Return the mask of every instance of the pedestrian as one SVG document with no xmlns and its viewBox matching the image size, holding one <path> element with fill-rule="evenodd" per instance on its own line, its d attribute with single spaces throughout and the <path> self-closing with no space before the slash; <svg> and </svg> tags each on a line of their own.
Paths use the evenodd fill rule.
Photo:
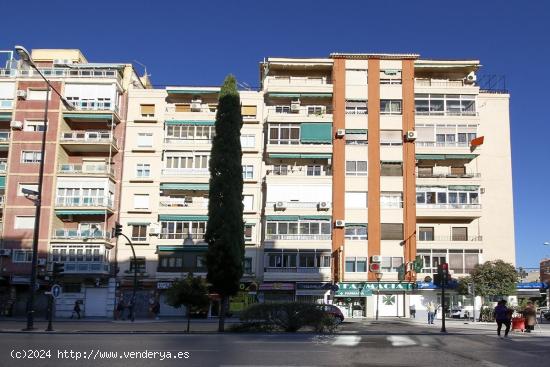
<svg viewBox="0 0 550 367">
<path fill-rule="evenodd" d="M 127 305 L 128 311 L 128 319 L 133 322 L 135 318 L 134 315 L 134 298 L 132 297 L 128 303 Z"/>
<path fill-rule="evenodd" d="M 428 324 L 434 324 L 435 314 L 436 308 L 433 302 L 430 301 L 427 306 L 428 318 Z"/>
<path fill-rule="evenodd" d="M 124 301 L 121 297 L 117 303 L 115 317 L 117 320 L 120 319 L 125 319 L 123 318 L 124 314 L 124 310 L 125 306 Z"/>
<path fill-rule="evenodd" d="M 536 323 L 536 314 L 537 316 L 536 310 L 532 301 L 529 301 L 524 309 L 522 313 L 525 320 L 526 332 L 530 332 L 533 331 Z"/>
<path fill-rule="evenodd" d="M 505 306 L 507 302 L 504 300 L 500 300 L 494 310 L 493 315 L 497 324 L 497 335 L 502 339 L 501 333 L 502 325 L 505 325 L 506 329 L 503 337 L 508 338 L 508 334 L 510 330 L 512 311 L 514 311 Z"/>
<path fill-rule="evenodd" d="M 160 304 L 158 300 L 156 300 L 152 308 L 152 310 L 156 320 L 159 320 L 160 306 Z"/>
<path fill-rule="evenodd" d="M 411 304 L 409 307 L 410 312 L 410 316 L 411 318 L 415 318 L 416 313 L 416 309 L 414 304 Z"/>
<path fill-rule="evenodd" d="M 78 319 L 82 318 L 81 317 L 80 313 L 81 309 L 80 308 L 80 304 L 79 300 L 76 300 L 74 304 L 73 311 L 70 318 L 72 319 L 76 313 Z"/>
</svg>

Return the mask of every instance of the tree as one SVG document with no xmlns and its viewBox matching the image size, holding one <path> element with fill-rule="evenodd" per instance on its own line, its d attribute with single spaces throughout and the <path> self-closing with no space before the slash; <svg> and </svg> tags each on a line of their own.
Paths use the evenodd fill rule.
<svg viewBox="0 0 550 367">
<path fill-rule="evenodd" d="M 166 292 L 167 298 L 167 303 L 173 307 L 180 308 L 181 306 L 185 306 L 187 311 L 187 332 L 190 332 L 190 317 L 192 310 L 204 308 L 209 305 L 208 288 L 206 282 L 203 278 L 195 277 L 190 273 L 186 278 L 180 280 L 176 280 Z"/>
<path fill-rule="evenodd" d="M 240 99 L 234 76 L 228 75 L 225 80 L 220 92 L 215 125 L 215 136 L 213 141 L 209 165 L 210 169 L 208 216 L 209 216 L 205 239 L 208 244 L 208 250 L 206 254 L 207 279 L 211 285 L 212 290 L 220 295 L 220 308 L 219 331 L 223 332 L 229 297 L 236 294 L 239 289 L 239 283 L 243 273 L 244 247 L 244 231 L 242 193 L 243 188 L 242 169 L 242 153 L 240 141 L 240 130 L 242 126 Z"/>
<path fill-rule="evenodd" d="M 457 290 L 459 294 L 468 294 L 468 284 L 473 284 L 476 295 L 482 296 L 482 306 L 485 301 L 485 297 L 506 296 L 514 293 L 516 289 L 516 284 L 518 280 L 518 274 L 514 266 L 501 260 L 495 261 L 488 261 L 483 264 L 477 265 L 473 270 L 470 276 L 460 279 L 458 285 Z"/>
</svg>

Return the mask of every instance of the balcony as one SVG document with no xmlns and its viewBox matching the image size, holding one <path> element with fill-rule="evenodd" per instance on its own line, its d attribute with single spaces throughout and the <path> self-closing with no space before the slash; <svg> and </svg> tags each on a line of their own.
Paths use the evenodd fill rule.
<svg viewBox="0 0 550 367">
<path fill-rule="evenodd" d="M 285 210 L 286 209 L 291 209 L 312 208 L 320 210 L 327 210 L 331 208 L 331 201 L 317 201 L 313 202 L 295 201 L 281 201 L 277 202 L 266 202 L 266 208 L 279 209 L 277 206 L 277 203 L 282 203 Z"/>
<path fill-rule="evenodd" d="M 111 233 L 109 232 L 98 230 L 93 231 L 93 232 L 89 230 L 55 229 L 54 233 L 52 237 L 56 240 L 84 241 L 105 241 L 110 242 L 111 238 Z"/>
<path fill-rule="evenodd" d="M 477 116 L 479 115 L 477 111 L 469 110 L 461 110 L 457 109 L 440 111 L 442 110 L 434 111 L 432 109 L 432 111 L 420 109 L 416 109 L 415 114 L 418 116 L 467 116 L 471 117 L 472 116 Z"/>
<path fill-rule="evenodd" d="M 162 175 L 167 176 L 205 176 L 209 177 L 210 176 L 209 169 L 207 168 L 163 168 L 162 171 Z"/>
<path fill-rule="evenodd" d="M 107 275 L 110 269 L 110 265 L 108 262 L 94 261 L 77 261 L 71 262 L 65 261 L 61 261 L 64 265 L 64 274 L 88 274 Z"/>
<path fill-rule="evenodd" d="M 332 112 L 332 108 L 327 106 L 319 106 L 315 105 L 307 106 L 300 106 L 294 109 L 289 105 L 282 105 L 280 106 L 271 106 L 267 107 L 267 121 L 272 122 L 279 122 L 283 123 L 288 122 L 331 122 L 333 117 Z"/>
<path fill-rule="evenodd" d="M 96 207 L 100 207 L 112 209 L 113 207 L 113 202 L 111 198 L 105 197 L 72 197 L 74 196 L 65 197 L 61 196 L 56 198 L 56 207 L 76 207 L 81 208 Z"/>
<path fill-rule="evenodd" d="M 473 236 L 468 236 L 457 235 L 453 236 L 425 236 L 423 239 L 421 235 L 416 241 L 424 243 L 455 242 L 479 242 L 483 240 L 483 238 L 481 235 Z"/>
<path fill-rule="evenodd" d="M 314 281 L 318 281 L 329 280 L 331 276 L 331 269 L 327 267 L 326 268 L 310 267 L 290 267 L 286 268 L 278 267 L 264 267 L 264 280 L 270 281 L 277 280 L 291 280 Z"/>
<path fill-rule="evenodd" d="M 294 93 L 305 94 L 304 97 L 315 97 L 315 95 L 308 96 L 308 93 L 317 94 L 317 93 L 321 94 L 320 97 L 325 97 L 324 94 L 328 94 L 329 98 L 332 94 L 333 86 L 330 79 L 324 76 L 314 77 L 290 76 L 267 76 L 264 80 L 265 91 L 270 94 L 275 93 L 287 92 Z"/>
<path fill-rule="evenodd" d="M 421 87 L 419 88 L 426 87 L 447 88 L 468 87 L 472 87 L 472 84 L 466 84 L 463 79 L 456 80 L 432 79 L 415 79 L 415 87 Z"/>
<path fill-rule="evenodd" d="M 109 100 L 82 100 L 78 99 L 72 100 L 69 97 L 68 100 L 72 106 L 74 106 L 75 110 L 80 111 L 112 111 L 118 113 L 119 107 L 113 103 Z"/>
<path fill-rule="evenodd" d="M 434 219 L 439 218 L 453 218 L 472 219 L 481 217 L 481 204 L 462 204 L 458 203 L 434 204 L 416 203 L 416 213 L 418 218 L 430 218 Z"/>
<path fill-rule="evenodd" d="M 83 130 L 79 131 L 63 132 L 60 139 L 62 146 L 70 153 L 78 153 L 101 152 L 105 153 L 114 152 L 114 153 L 118 152 L 118 141 L 112 134 L 110 131 L 89 131 Z"/>
<path fill-rule="evenodd" d="M 159 201 L 160 209 L 165 208 L 178 208 L 178 213 L 185 213 L 187 209 L 191 212 L 196 212 L 197 209 L 206 210 L 208 207 L 208 199 L 201 197 L 193 197 L 195 198 L 187 197 L 163 197 L 161 196 Z"/>
<path fill-rule="evenodd" d="M 301 241 L 306 240 L 331 240 L 331 234 L 266 234 L 266 240 L 288 240 L 292 241 L 297 240 Z"/>
<path fill-rule="evenodd" d="M 450 171 L 446 172 L 420 172 L 416 171 L 416 177 L 418 178 L 418 182 L 424 185 L 449 184 L 455 184 L 459 182 L 463 182 L 474 183 L 479 182 L 481 177 L 481 173 L 473 172 L 451 173 Z"/>
<path fill-rule="evenodd" d="M 65 175 L 69 176 L 76 175 L 102 176 L 107 176 L 114 177 L 114 167 L 109 166 L 100 164 L 96 165 L 92 164 L 62 164 L 58 166 L 58 175 Z"/>
<path fill-rule="evenodd" d="M 79 64 L 75 64 L 68 68 L 39 68 L 40 72 L 45 76 L 51 78 L 91 78 L 112 79 L 116 78 L 119 83 L 122 81 L 122 77 L 117 69 L 107 68 L 89 68 L 79 67 Z M 25 69 L 14 69 L 16 68 L 9 69 L 0 69 L 0 76 L 9 77 L 18 77 L 31 78 L 31 77 L 42 78 L 33 68 Z"/>
</svg>

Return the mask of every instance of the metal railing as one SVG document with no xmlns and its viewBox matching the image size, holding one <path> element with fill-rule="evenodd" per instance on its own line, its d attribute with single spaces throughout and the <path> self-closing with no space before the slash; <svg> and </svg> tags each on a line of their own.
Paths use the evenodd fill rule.
<svg viewBox="0 0 550 367">
<path fill-rule="evenodd" d="M 159 239 L 185 239 L 188 237 L 188 233 L 162 233 L 159 235 Z M 202 241 L 204 240 L 204 233 L 192 233 L 191 236 L 192 239 Z"/>
<path fill-rule="evenodd" d="M 11 132 L 6 130 L 0 130 L 0 143 L 6 142 L 10 142 L 9 141 L 11 135 Z"/>
<path fill-rule="evenodd" d="M 481 235 L 475 236 L 464 236 L 460 235 L 450 236 L 430 236 L 432 237 L 426 236 L 422 237 L 422 235 L 418 236 L 418 241 L 423 242 L 438 242 L 436 241 L 447 242 L 452 241 L 475 242 L 482 241 L 482 238 L 483 239 Z"/>
<path fill-rule="evenodd" d="M 212 142 L 213 137 L 209 139 L 207 137 L 206 139 L 202 138 L 189 138 L 165 137 L 163 141 L 167 144 L 203 144 L 208 145 L 206 144 L 211 144 Z"/>
<path fill-rule="evenodd" d="M 283 170 L 278 170 L 270 169 L 265 173 L 269 176 L 289 176 L 310 177 L 321 177 L 332 176 L 331 170 L 322 170 L 320 175 L 309 175 L 307 171 L 307 167 L 304 166 L 303 168 L 298 168 Z"/>
<path fill-rule="evenodd" d="M 266 240 L 331 240 L 331 234 L 266 234 Z"/>
<path fill-rule="evenodd" d="M 112 136 L 111 132 L 107 131 L 87 131 L 79 131 L 63 132 L 61 136 L 61 141 L 66 142 L 72 142 L 93 143 L 110 143 L 117 146 L 117 137 Z"/>
<path fill-rule="evenodd" d="M 0 99 L 0 109 L 9 109 L 13 108 L 13 99 Z"/>
<path fill-rule="evenodd" d="M 200 197 L 200 200 L 194 201 L 190 201 L 183 198 L 166 198 L 160 197 L 159 203 L 161 207 L 178 207 L 201 208 L 208 208 L 208 200 Z"/>
<path fill-rule="evenodd" d="M 320 202 L 314 202 L 294 201 L 286 201 L 288 202 L 283 202 L 285 208 L 316 208 L 318 207 Z M 267 202 L 265 206 L 269 206 L 273 207 L 275 206 L 277 202 Z M 327 209 L 331 206 L 331 201 L 327 201 Z"/>
<path fill-rule="evenodd" d="M 479 178 L 481 177 L 481 173 L 468 172 L 469 173 L 422 173 L 416 172 L 416 176 L 419 178 Z"/>
<path fill-rule="evenodd" d="M 268 116 L 272 115 L 281 116 L 305 116 L 316 117 L 314 116 L 323 117 L 332 114 L 332 108 L 327 106 L 301 106 L 297 109 L 292 109 L 290 105 L 286 106 L 271 106 L 267 107 L 267 112 Z"/>
<path fill-rule="evenodd" d="M 87 240 L 111 240 L 111 232 L 97 230 L 93 231 L 88 230 L 56 229 L 53 236 L 56 239 L 64 239 Z"/>
<path fill-rule="evenodd" d="M 478 116 L 478 112 L 476 111 L 460 111 L 456 110 L 450 111 L 420 111 L 416 110 L 414 114 L 421 116 Z"/>
<path fill-rule="evenodd" d="M 107 207 L 112 208 L 113 204 L 112 199 L 105 197 L 85 197 L 61 196 L 56 198 L 56 206 L 63 207 Z"/>
<path fill-rule="evenodd" d="M 415 79 L 415 87 L 457 87 L 470 86 L 472 85 L 465 84 L 463 80 L 447 80 L 427 79 Z"/>
<path fill-rule="evenodd" d="M 105 110 L 118 112 L 118 106 L 114 104 L 109 100 L 72 100 L 68 99 L 69 103 L 74 106 L 76 110 L 97 111 L 101 111 Z"/>
<path fill-rule="evenodd" d="M 38 68 L 43 75 L 48 78 L 64 77 L 71 78 L 109 78 L 113 79 L 115 78 L 120 82 L 122 78 L 118 70 L 105 68 L 106 69 L 87 69 L 75 67 L 70 68 Z M 40 75 L 33 69 L 4 69 L 0 69 L 0 76 L 9 77 L 35 77 L 40 78 Z"/>
<path fill-rule="evenodd" d="M 308 77 L 286 76 L 267 76 L 266 79 L 267 85 L 295 85 L 299 86 L 306 85 L 326 85 L 331 84 L 331 80 L 326 77 Z"/>
<path fill-rule="evenodd" d="M 82 261 L 68 262 L 64 261 L 64 273 L 108 273 L 110 267 L 108 262 L 96 261 Z"/>
<path fill-rule="evenodd" d="M 177 106 L 173 105 L 169 105 L 165 107 L 165 112 L 170 113 L 208 113 L 213 115 L 214 116 L 217 110 L 217 106 L 212 105 L 205 103 L 201 103 L 199 108 L 194 109 L 196 108 L 191 109 L 191 102 L 187 102 L 187 105 L 189 105 L 189 110 L 185 111 L 178 111 L 176 110 Z"/>
<path fill-rule="evenodd" d="M 209 175 L 209 169 L 207 168 L 163 168 L 162 170 L 162 174 L 168 176 L 177 176 L 182 175 L 180 176 L 191 175 Z"/>
<path fill-rule="evenodd" d="M 60 164 L 58 168 L 58 173 L 61 174 L 105 174 L 114 175 L 114 168 L 106 165 L 76 164 Z"/>
<path fill-rule="evenodd" d="M 430 209 L 481 209 L 481 204 L 468 204 L 456 203 L 436 204 L 432 204 L 418 203 L 416 204 L 417 208 Z"/>
<path fill-rule="evenodd" d="M 424 141 L 417 141 L 415 142 L 416 146 L 425 147 L 468 147 L 470 146 L 470 142 L 456 142 L 458 141 L 452 142 L 444 142 Z"/>
<path fill-rule="evenodd" d="M 264 270 L 265 272 L 288 273 L 329 273 L 331 268 L 327 267 L 273 267 L 265 267 Z"/>
</svg>

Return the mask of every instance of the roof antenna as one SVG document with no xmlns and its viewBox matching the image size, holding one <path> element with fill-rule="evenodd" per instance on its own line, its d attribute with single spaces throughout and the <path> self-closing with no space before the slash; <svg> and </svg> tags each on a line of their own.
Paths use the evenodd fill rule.
<svg viewBox="0 0 550 367">
<path fill-rule="evenodd" d="M 134 60 L 132 61 L 143 67 L 144 69 L 144 77 L 148 77 L 152 75 L 148 74 L 147 73 L 147 69 L 146 65 L 145 65 L 142 63 L 136 60 Z"/>
</svg>

